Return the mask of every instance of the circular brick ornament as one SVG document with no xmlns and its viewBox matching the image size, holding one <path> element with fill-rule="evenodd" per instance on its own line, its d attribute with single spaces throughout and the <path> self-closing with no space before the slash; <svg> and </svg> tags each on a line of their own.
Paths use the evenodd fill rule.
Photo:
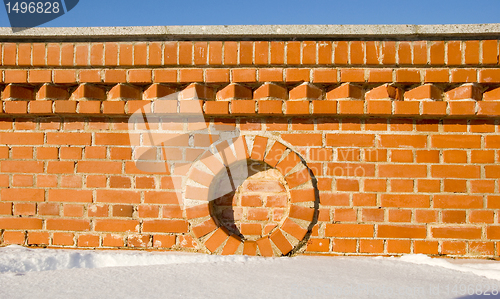
<svg viewBox="0 0 500 299">
<path fill-rule="evenodd" d="M 288 255 L 293 253 L 302 247 L 316 220 L 318 191 L 311 177 L 311 171 L 297 153 L 279 141 L 268 137 L 248 135 L 215 143 L 211 150 L 207 151 L 191 167 L 188 173 L 187 186 L 183 196 L 186 214 L 192 233 L 206 249 L 209 253 L 226 255 L 235 254 L 254 255 L 270 257 Z"/>
</svg>

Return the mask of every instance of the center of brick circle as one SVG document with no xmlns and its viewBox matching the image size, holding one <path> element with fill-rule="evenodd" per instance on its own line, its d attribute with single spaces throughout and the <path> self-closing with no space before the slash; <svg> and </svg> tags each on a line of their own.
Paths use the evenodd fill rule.
<svg viewBox="0 0 500 299">
<path fill-rule="evenodd" d="M 248 160 L 248 166 L 249 176 L 234 192 L 221 197 L 214 200 L 212 207 L 214 213 L 220 224 L 227 228 L 231 233 L 238 235 L 245 240 L 256 240 L 271 233 L 280 226 L 282 222 L 288 215 L 288 210 L 290 195 L 283 176 L 279 171 L 260 161 Z"/>
</svg>

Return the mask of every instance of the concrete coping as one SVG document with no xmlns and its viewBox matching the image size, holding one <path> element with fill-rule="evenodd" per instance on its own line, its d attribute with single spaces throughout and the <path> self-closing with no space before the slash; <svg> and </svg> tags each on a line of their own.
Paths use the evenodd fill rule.
<svg viewBox="0 0 500 299">
<path fill-rule="evenodd" d="M 453 38 L 464 39 L 489 37 L 494 38 L 500 37 L 500 23 L 493 24 L 470 24 L 448 25 L 240 25 L 196 26 L 160 26 L 136 27 L 37 27 L 24 30 L 14 33 L 11 27 L 0 27 L 0 41 L 11 40 L 43 39 L 41 40 L 54 39 L 67 40 L 76 39 L 93 40 L 98 39 L 121 40 L 133 39 L 140 40 L 161 39 L 168 40 L 199 39 L 203 40 L 230 39 L 236 40 L 269 39 L 345 39 L 349 38 L 356 39 L 370 38 L 379 39 L 407 39 L 426 38 L 430 39 L 437 38 Z"/>
</svg>

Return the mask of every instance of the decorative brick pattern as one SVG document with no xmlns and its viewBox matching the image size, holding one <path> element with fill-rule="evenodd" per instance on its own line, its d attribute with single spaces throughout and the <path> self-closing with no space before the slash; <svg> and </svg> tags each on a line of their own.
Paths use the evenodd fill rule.
<svg viewBox="0 0 500 299">
<path fill-rule="evenodd" d="M 469 39 L 425 40 L 299 40 L 115 41 L 63 42 L 48 40 L 35 43 L 14 41 L 0 43 L 0 245 L 17 244 L 33 247 L 168 250 L 180 250 L 210 253 L 273 256 L 300 254 L 351 255 L 398 255 L 406 253 L 493 258 L 500 256 L 500 166 L 500 76 L 498 40 Z M 145 171 L 134 162 L 140 157 L 147 157 L 150 140 L 127 124 L 132 114 L 138 111 L 151 118 L 147 130 L 152 134 L 169 134 L 169 144 L 161 146 L 145 163 L 162 157 L 155 171 Z M 206 127 L 234 133 L 227 138 L 199 134 L 196 123 L 171 123 L 171 116 L 203 112 Z M 247 169 L 251 175 L 241 180 L 226 194 L 216 193 L 224 188 L 222 178 L 238 169 Z M 164 100 L 179 91 L 179 101 Z"/>
</svg>

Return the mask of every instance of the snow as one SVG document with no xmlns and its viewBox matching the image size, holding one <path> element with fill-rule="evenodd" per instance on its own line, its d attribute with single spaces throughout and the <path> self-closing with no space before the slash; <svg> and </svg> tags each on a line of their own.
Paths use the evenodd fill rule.
<svg viewBox="0 0 500 299">
<path fill-rule="evenodd" d="M 383 257 L 324 257 L 262 258 L 242 256 L 218 256 L 184 253 L 152 253 L 136 251 L 86 251 L 76 250 L 30 249 L 18 246 L 0 247 L 0 298 L 25 298 L 33 295 L 39 298 L 251 298 L 484 298 L 500 298 L 500 263 L 486 260 L 455 260 L 432 258 L 422 255 L 407 255 L 399 258 Z"/>
</svg>

